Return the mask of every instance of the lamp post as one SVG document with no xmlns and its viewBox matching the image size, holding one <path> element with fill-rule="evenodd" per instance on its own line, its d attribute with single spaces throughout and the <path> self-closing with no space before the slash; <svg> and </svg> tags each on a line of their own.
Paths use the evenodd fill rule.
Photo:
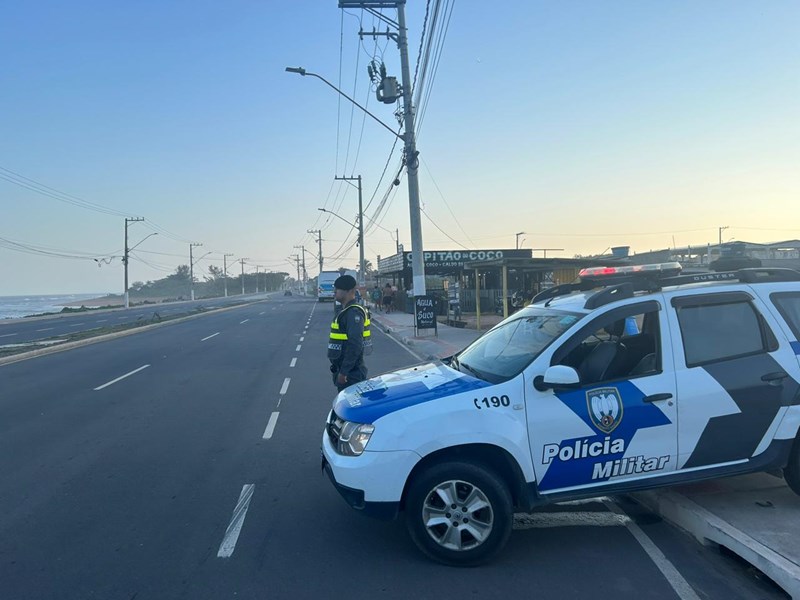
<svg viewBox="0 0 800 600">
<path fill-rule="evenodd" d="M 399 134 L 362 106 L 318 74 L 306 71 L 303 67 L 286 67 L 287 72 L 317 78 L 358 107 L 404 143 L 406 168 L 408 177 L 409 211 L 412 254 L 412 276 L 415 295 L 426 295 L 426 290 L 419 192 L 418 169 L 419 163 L 415 137 L 414 110 L 412 105 L 410 72 L 408 54 L 407 28 L 405 22 L 405 2 L 400 2 L 396 7 L 398 11 L 397 41 L 401 57 L 404 134 Z M 340 8 L 345 8 L 340 0 Z"/>
<path fill-rule="evenodd" d="M 525 234 L 525 232 L 523 231 L 515 234 L 516 242 L 516 249 L 519 249 L 520 246 L 519 239 L 520 236 Z"/>
</svg>

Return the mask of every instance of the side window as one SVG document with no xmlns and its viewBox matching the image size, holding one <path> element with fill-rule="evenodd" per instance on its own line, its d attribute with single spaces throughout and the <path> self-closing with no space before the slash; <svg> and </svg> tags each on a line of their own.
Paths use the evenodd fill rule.
<svg viewBox="0 0 800 600">
<path fill-rule="evenodd" d="M 645 306 L 632 307 L 627 311 L 614 310 L 596 319 L 578 333 L 555 353 L 553 363 L 573 367 L 578 372 L 582 385 L 587 386 L 624 378 L 630 378 L 654 374 L 661 371 L 659 323 L 659 305 L 652 301 Z"/>
<path fill-rule="evenodd" d="M 774 336 L 766 331 L 766 326 L 750 302 L 744 301 L 716 304 L 684 305 L 676 308 L 680 326 L 687 368 L 691 367 L 769 351 Z"/>
<path fill-rule="evenodd" d="M 774 293 L 769 296 L 797 339 L 800 340 L 800 293 Z"/>
</svg>

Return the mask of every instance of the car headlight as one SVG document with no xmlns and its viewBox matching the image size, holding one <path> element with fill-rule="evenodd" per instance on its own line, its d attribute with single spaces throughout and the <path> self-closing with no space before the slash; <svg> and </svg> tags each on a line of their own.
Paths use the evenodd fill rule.
<svg viewBox="0 0 800 600">
<path fill-rule="evenodd" d="M 345 421 L 341 427 L 338 440 L 337 447 L 338 453 L 347 456 L 358 456 L 363 453 L 374 431 L 374 426 L 370 424 L 363 424 Z"/>
</svg>

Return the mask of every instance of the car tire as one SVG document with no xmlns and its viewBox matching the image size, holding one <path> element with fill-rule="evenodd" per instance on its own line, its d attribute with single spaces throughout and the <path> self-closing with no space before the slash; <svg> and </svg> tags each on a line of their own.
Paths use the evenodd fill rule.
<svg viewBox="0 0 800 600">
<path fill-rule="evenodd" d="M 406 525 L 412 539 L 422 552 L 437 562 L 453 566 L 475 566 L 489 561 L 505 546 L 511 533 L 513 518 L 512 498 L 505 482 L 493 472 L 482 465 L 458 462 L 447 462 L 434 465 L 417 475 L 411 483 L 406 497 L 405 510 Z"/>
<path fill-rule="evenodd" d="M 800 495 L 800 433 L 795 440 L 792 447 L 787 465 L 783 470 L 784 478 L 790 489 L 798 495 Z"/>
</svg>

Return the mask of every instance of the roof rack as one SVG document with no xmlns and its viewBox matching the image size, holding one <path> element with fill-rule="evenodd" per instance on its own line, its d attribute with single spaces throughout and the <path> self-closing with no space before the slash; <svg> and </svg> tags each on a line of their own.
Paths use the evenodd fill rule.
<svg viewBox="0 0 800 600">
<path fill-rule="evenodd" d="M 587 299 L 584 308 L 594 309 L 614 301 L 631 297 L 636 291 L 655 292 L 665 287 L 697 283 L 724 282 L 759 283 L 800 281 L 800 272 L 786 268 L 746 268 L 735 271 L 715 273 L 701 273 L 664 277 L 660 277 L 658 271 L 644 271 L 631 274 L 613 274 L 595 277 L 582 278 L 579 282 L 555 286 L 538 294 L 533 298 L 532 303 L 545 302 L 545 307 L 555 298 L 568 295 L 577 291 L 587 291 L 602 288 Z"/>
</svg>

